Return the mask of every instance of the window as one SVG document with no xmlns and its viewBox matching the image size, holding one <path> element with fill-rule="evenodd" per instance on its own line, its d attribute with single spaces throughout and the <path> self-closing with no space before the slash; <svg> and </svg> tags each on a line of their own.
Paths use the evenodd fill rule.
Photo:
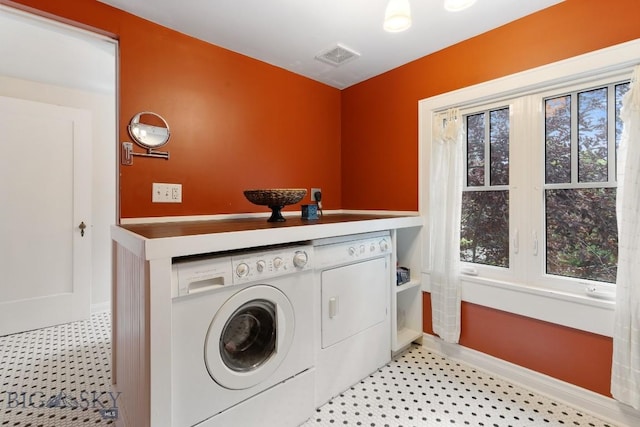
<svg viewBox="0 0 640 427">
<path fill-rule="evenodd" d="M 509 194 L 508 190 L 509 178 L 509 107 L 467 115 L 465 119 L 466 131 L 466 181 L 463 189 L 461 223 L 461 261 L 503 267 L 507 267 L 509 262 Z"/>
<path fill-rule="evenodd" d="M 468 201 L 475 192 L 504 191 L 505 198 L 498 203 L 485 200 L 475 211 L 494 209 L 500 205 L 507 219 L 490 231 L 501 239 L 478 235 L 476 253 L 481 253 L 498 239 L 508 257 L 479 257 L 462 262 L 462 297 L 464 301 L 611 337 L 615 292 L 615 285 L 610 282 L 612 262 L 594 263 L 602 259 L 603 252 L 591 251 L 590 271 L 584 268 L 586 263 L 570 272 L 573 260 L 565 256 L 562 239 L 554 238 L 547 249 L 547 198 L 549 198 L 549 216 L 553 219 L 553 209 L 562 214 L 590 214 L 590 210 L 580 210 L 572 203 L 566 202 L 564 210 L 553 204 L 565 192 L 599 192 L 601 199 L 611 204 L 603 195 L 615 189 L 616 151 L 622 128 L 619 113 L 623 95 L 628 89 L 628 82 L 640 56 L 640 39 L 424 99 L 419 101 L 419 126 L 421 185 L 419 205 L 428 222 L 430 213 L 440 207 L 430 205 L 429 195 L 435 115 L 450 108 L 457 108 L 465 118 L 483 112 L 484 136 L 482 144 L 471 137 L 471 143 L 484 148 L 467 147 L 467 160 L 492 159 L 485 127 L 490 125 L 486 114 L 508 107 L 508 156 L 504 157 L 509 182 L 501 188 L 496 182 L 469 185 L 468 170 L 458 172 L 463 183 L 467 227 L 473 211 Z M 602 118 L 589 112 L 589 108 L 600 104 L 606 87 L 606 161 L 602 142 L 589 139 L 598 129 L 588 130 Z M 423 248 L 423 290 L 431 290 L 431 243 L 427 232 Z M 472 256 L 473 247 L 468 246 L 459 253 L 462 259 Z M 473 226 L 461 231 L 461 236 L 469 240 Z M 482 164 L 482 176 L 490 177 L 489 165 Z M 568 118 L 571 127 L 551 126 Z M 590 250 L 603 248 L 599 245 L 582 245 Z M 615 211 L 612 206 L 604 210 L 611 215 Z M 555 221 L 562 225 L 566 222 L 556 216 Z M 571 96 L 570 104 L 561 98 Z M 548 151 L 555 151 L 555 156 L 547 156 Z M 575 230 L 570 230 L 569 237 L 577 234 Z M 553 114 L 547 118 L 547 106 Z M 579 130 L 579 120 L 585 121 Z M 583 105 L 580 110 L 578 97 Z"/>
<path fill-rule="evenodd" d="M 545 211 L 546 233 L 545 244 L 546 273 L 556 275 L 604 282 L 615 283 L 617 258 L 617 228 L 615 206 L 616 149 L 619 143 L 621 128 L 619 115 L 623 96 L 629 88 L 629 83 L 621 83 L 567 94 L 546 99 L 544 107 L 545 115 Z M 612 129 L 608 123 L 616 123 Z"/>
<path fill-rule="evenodd" d="M 617 228 L 615 212 L 616 154 L 621 134 L 620 107 L 630 83 L 605 81 L 528 94 L 499 104 L 464 109 L 466 142 L 461 224 L 460 260 L 474 267 L 466 270 L 488 277 L 510 278 L 516 282 L 557 286 L 562 289 L 589 281 L 615 283 L 617 256 Z"/>
</svg>

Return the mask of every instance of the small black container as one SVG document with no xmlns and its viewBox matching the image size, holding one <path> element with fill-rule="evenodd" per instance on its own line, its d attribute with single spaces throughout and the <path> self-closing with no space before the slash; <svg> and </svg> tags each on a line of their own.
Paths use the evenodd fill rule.
<svg viewBox="0 0 640 427">
<path fill-rule="evenodd" d="M 410 271 L 408 268 L 404 267 L 397 267 L 397 284 L 398 286 L 409 282 L 410 280 Z"/>
</svg>

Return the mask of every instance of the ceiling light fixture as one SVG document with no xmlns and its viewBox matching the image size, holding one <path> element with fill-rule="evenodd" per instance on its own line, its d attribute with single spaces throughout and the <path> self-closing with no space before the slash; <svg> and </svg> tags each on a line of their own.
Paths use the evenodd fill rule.
<svg viewBox="0 0 640 427">
<path fill-rule="evenodd" d="M 444 8 L 448 11 L 452 12 L 456 12 L 461 11 L 470 7 L 477 1 L 475 0 L 444 0 Z"/>
<path fill-rule="evenodd" d="M 407 30 L 412 24 L 409 0 L 389 0 L 385 11 L 385 15 L 383 27 L 386 32 L 401 32 Z"/>
</svg>

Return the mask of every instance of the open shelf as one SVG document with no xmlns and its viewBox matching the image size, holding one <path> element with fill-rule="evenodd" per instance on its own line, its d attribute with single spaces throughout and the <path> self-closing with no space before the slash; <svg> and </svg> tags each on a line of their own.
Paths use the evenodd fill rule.
<svg viewBox="0 0 640 427">
<path fill-rule="evenodd" d="M 397 337 L 392 349 L 395 352 L 401 350 L 413 342 L 417 340 L 422 337 L 422 333 L 423 332 L 408 328 L 403 328 L 397 332 Z"/>
<path fill-rule="evenodd" d="M 421 281 L 419 280 L 413 279 L 408 282 L 401 285 L 397 285 L 395 289 L 396 294 L 404 291 L 415 287 L 419 287 L 421 285 Z"/>
<path fill-rule="evenodd" d="M 392 352 L 395 353 L 405 348 L 414 341 L 419 341 L 422 337 L 422 299 L 421 280 L 415 277 L 420 275 L 421 270 L 421 239 L 422 225 L 394 230 L 392 237 L 394 245 L 395 265 L 409 268 L 412 276 L 411 280 L 404 284 L 395 286 L 391 292 L 392 310 Z M 396 281 L 396 271 L 394 267 L 392 281 Z"/>
</svg>

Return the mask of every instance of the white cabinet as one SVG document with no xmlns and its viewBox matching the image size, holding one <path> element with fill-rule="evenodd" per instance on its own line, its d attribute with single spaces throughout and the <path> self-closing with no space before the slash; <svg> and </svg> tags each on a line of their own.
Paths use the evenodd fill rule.
<svg viewBox="0 0 640 427">
<path fill-rule="evenodd" d="M 393 278 L 393 284 L 391 293 L 392 327 L 391 335 L 392 352 L 396 353 L 408 346 L 412 342 L 421 340 L 423 334 L 422 329 L 422 295 L 420 277 L 421 279 L 421 263 L 422 259 L 421 252 L 422 245 L 421 240 L 422 226 L 414 226 L 416 227 L 400 228 L 392 231 L 392 236 L 394 251 L 394 261 L 392 270 Z M 396 285 L 396 267 L 406 267 L 410 269 L 410 282 L 400 285 Z"/>
<path fill-rule="evenodd" d="M 287 218 L 287 224 L 274 225 L 261 218 L 241 218 L 201 221 L 187 221 L 121 225 L 112 227 L 112 237 L 114 241 L 115 265 L 113 311 L 114 345 L 112 359 L 112 370 L 117 391 L 123 391 L 117 403 L 122 413 L 126 413 L 127 425 L 162 427 L 170 427 L 172 416 L 172 348 L 174 344 L 171 327 L 172 309 L 171 289 L 172 283 L 172 258 L 281 244 L 379 231 L 403 229 L 399 234 L 392 230 L 393 239 L 400 237 L 400 251 L 394 249 L 394 260 L 400 253 L 401 264 L 410 263 L 413 268 L 412 274 L 418 276 L 420 271 L 418 247 L 419 231 L 424 219 L 418 216 L 398 216 L 357 213 L 327 214 L 312 223 L 293 217 Z M 412 305 L 402 303 L 407 318 L 422 314 L 420 306 L 407 309 Z M 400 300 L 405 300 L 405 293 L 421 293 L 417 285 L 401 291 Z M 398 297 L 394 292 L 392 298 L 395 308 Z M 384 326 L 385 338 L 390 327 L 388 323 Z M 397 345 L 395 333 L 393 348 Z M 394 277 L 396 268 L 390 269 Z M 394 310 L 392 319 L 396 318 Z"/>
</svg>

